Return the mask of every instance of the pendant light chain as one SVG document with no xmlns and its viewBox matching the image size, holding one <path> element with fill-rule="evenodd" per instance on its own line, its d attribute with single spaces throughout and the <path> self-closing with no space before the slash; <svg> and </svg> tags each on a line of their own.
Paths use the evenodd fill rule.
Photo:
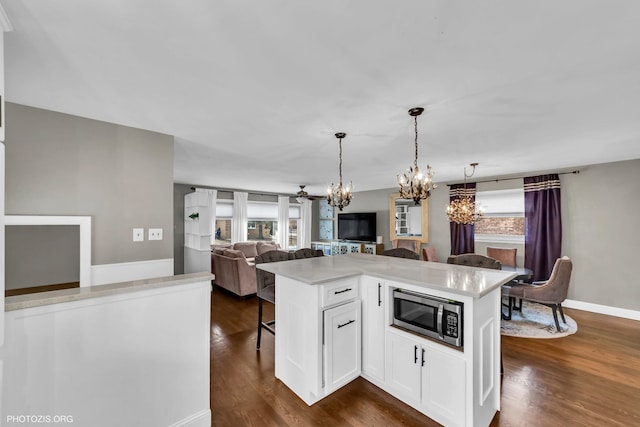
<svg viewBox="0 0 640 427">
<path fill-rule="evenodd" d="M 418 131 L 417 120 L 417 116 L 414 116 L 414 121 L 415 141 L 414 139 L 415 147 L 415 154 L 414 165 L 416 169 L 419 166 L 417 165 L 418 159 Z"/>
</svg>

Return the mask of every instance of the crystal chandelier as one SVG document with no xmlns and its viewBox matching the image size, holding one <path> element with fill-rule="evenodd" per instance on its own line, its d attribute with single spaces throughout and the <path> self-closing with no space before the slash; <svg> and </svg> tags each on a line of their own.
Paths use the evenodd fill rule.
<svg viewBox="0 0 640 427">
<path fill-rule="evenodd" d="M 475 203 L 466 188 L 466 179 L 472 177 L 478 164 L 479 163 L 472 163 L 469 165 L 473 167 L 471 174 L 467 175 L 465 166 L 464 171 L 464 185 L 461 196 L 457 199 L 453 200 L 447 208 L 447 214 L 450 222 L 453 222 L 463 224 L 473 224 L 480 220 L 484 213 L 480 205 Z"/>
<path fill-rule="evenodd" d="M 426 200 L 437 186 L 431 181 L 434 174 L 430 165 L 427 164 L 426 175 L 421 172 L 417 164 L 418 158 L 418 138 L 417 117 L 425 110 L 420 107 L 409 109 L 409 115 L 414 117 L 415 143 L 415 153 L 414 166 L 409 168 L 405 174 L 397 176 L 400 193 L 400 198 L 409 199 L 413 199 L 416 204 L 420 204 L 421 200 Z"/>
<path fill-rule="evenodd" d="M 342 140 L 346 135 L 346 133 L 340 132 L 335 134 L 339 141 L 339 183 L 336 187 L 332 182 L 327 191 L 327 199 L 330 205 L 338 208 L 341 212 L 344 207 L 348 206 L 352 197 L 352 183 L 350 182 L 348 186 L 344 187 L 342 179 Z"/>
</svg>

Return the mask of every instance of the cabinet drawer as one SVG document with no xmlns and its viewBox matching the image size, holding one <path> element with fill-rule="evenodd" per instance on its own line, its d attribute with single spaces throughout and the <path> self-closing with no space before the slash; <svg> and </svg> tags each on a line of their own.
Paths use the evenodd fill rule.
<svg viewBox="0 0 640 427">
<path fill-rule="evenodd" d="M 352 280 L 346 280 L 330 284 L 324 285 L 324 288 L 322 292 L 322 307 L 328 307 L 356 298 L 358 294 L 358 287 L 357 278 Z"/>
</svg>

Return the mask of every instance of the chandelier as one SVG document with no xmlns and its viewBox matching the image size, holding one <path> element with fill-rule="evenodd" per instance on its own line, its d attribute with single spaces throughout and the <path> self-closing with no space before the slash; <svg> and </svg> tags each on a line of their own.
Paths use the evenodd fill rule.
<svg viewBox="0 0 640 427">
<path fill-rule="evenodd" d="M 348 206 L 352 197 L 352 183 L 350 182 L 348 186 L 344 187 L 342 179 L 342 140 L 346 135 L 346 133 L 340 132 L 335 134 L 339 141 L 339 184 L 335 188 L 333 182 L 329 187 L 327 193 L 327 199 L 330 205 L 338 208 L 341 212 L 344 207 Z"/>
<path fill-rule="evenodd" d="M 426 174 L 421 173 L 417 164 L 418 158 L 418 138 L 417 117 L 425 110 L 420 107 L 409 109 L 409 115 L 414 117 L 415 143 L 415 153 L 414 166 L 409 168 L 405 174 L 397 176 L 400 193 L 400 198 L 409 199 L 413 199 L 416 204 L 420 204 L 421 200 L 426 200 L 437 186 L 431 181 L 434 174 L 430 165 L 427 165 Z"/>
<path fill-rule="evenodd" d="M 465 166 L 464 171 L 464 186 L 462 190 L 462 193 L 459 198 L 452 201 L 447 208 L 447 214 L 450 222 L 453 222 L 463 224 L 473 224 L 480 220 L 484 213 L 480 205 L 475 203 L 466 188 L 466 179 L 472 177 L 478 164 L 479 163 L 472 163 L 469 165 L 473 167 L 471 174 L 467 175 Z"/>
</svg>

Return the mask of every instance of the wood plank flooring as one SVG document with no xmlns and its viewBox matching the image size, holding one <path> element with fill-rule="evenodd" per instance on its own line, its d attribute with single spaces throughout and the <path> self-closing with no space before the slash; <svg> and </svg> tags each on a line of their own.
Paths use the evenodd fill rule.
<svg viewBox="0 0 640 427">
<path fill-rule="evenodd" d="M 556 339 L 530 339 L 503 337 L 504 374 L 502 381 L 501 411 L 495 416 L 491 426 L 640 426 L 640 322 L 565 308 L 565 313 L 574 318 L 578 325 L 578 332 L 572 336 Z M 211 328 L 211 405 L 213 426 L 439 426 L 435 422 L 361 378 L 356 380 L 314 405 L 309 407 L 274 376 L 274 336 L 263 332 L 261 351 L 256 351 L 257 301 L 255 297 L 240 299 L 216 287 L 212 293 Z M 273 315 L 273 307 L 265 303 L 265 319 Z"/>
</svg>

